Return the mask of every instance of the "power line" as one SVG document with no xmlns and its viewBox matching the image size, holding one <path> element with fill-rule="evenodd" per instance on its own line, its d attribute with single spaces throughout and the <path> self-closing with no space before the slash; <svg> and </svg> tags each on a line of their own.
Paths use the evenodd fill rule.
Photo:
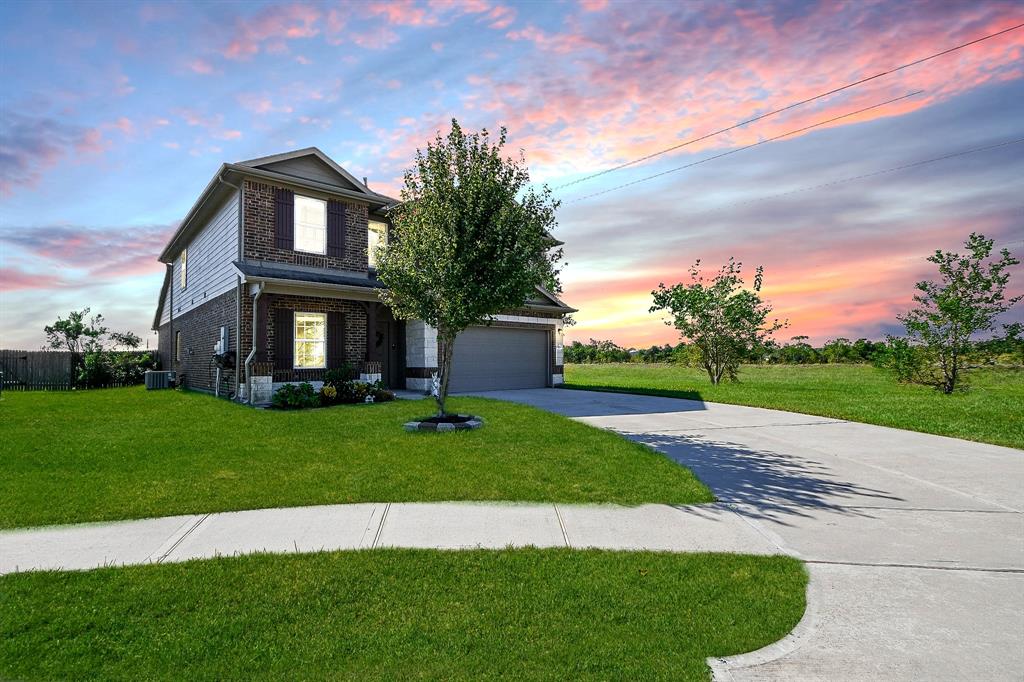
<svg viewBox="0 0 1024 682">
<path fill-rule="evenodd" d="M 699 216 L 745 205 L 778 198 L 794 194 L 825 188 L 844 183 L 865 179 L 925 165 L 954 158 L 1017 144 L 1024 142 L 1024 137 L 986 146 L 974 148 L 880 170 L 858 175 L 851 176 L 775 194 L 763 196 L 748 200 L 733 203 L 693 214 L 691 216 Z"/>
<path fill-rule="evenodd" d="M 693 144 L 763 119 L 846 90 L 876 79 L 886 76 L 979 43 L 1022 28 L 1024 22 L 1003 30 L 984 36 L 913 61 L 878 73 L 803 100 L 792 103 L 780 108 L 734 124 L 730 126 L 678 144 L 569 182 L 555 187 L 554 190 L 560 190 L 648 160 L 664 154 Z"/>
<path fill-rule="evenodd" d="M 721 153 L 626 183 L 573 199 L 568 203 L 574 203 L 605 194 L 704 163 L 736 153 L 789 136 L 803 132 L 841 119 L 846 118 L 920 94 L 924 91 L 920 90 L 854 111 L 837 116 L 747 145 Z"/>
</svg>

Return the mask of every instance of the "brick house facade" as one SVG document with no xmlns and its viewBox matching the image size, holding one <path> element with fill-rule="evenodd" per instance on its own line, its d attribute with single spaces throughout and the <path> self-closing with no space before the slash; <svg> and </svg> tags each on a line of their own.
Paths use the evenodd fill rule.
<svg viewBox="0 0 1024 682">
<path fill-rule="evenodd" d="M 419 321 L 396 321 L 377 296 L 383 286 L 376 278 L 367 249 L 371 237 L 387 239 L 387 210 L 396 201 L 374 192 L 314 147 L 234 164 L 223 164 L 159 257 L 168 266 L 154 322 L 163 367 L 178 371 L 189 388 L 213 392 L 220 366 L 219 393 L 255 403 L 270 398 L 263 389 L 291 381 L 322 381 L 327 370 L 349 364 L 361 375 L 382 380 L 393 388 L 426 390 L 437 367 L 436 331 Z M 540 386 L 562 381 L 561 320 L 572 309 L 538 286 L 538 294 L 520 309 L 495 317 L 490 325 L 456 341 L 456 367 L 463 344 L 464 389 Z M 227 329 L 227 347 L 219 347 L 222 327 Z"/>
</svg>

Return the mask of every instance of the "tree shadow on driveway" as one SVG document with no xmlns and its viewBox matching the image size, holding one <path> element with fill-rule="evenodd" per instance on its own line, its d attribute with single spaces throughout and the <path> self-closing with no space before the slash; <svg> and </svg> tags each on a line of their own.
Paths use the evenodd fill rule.
<svg viewBox="0 0 1024 682">
<path fill-rule="evenodd" d="M 888 491 L 871 488 L 838 478 L 827 465 L 801 457 L 720 441 L 713 441 L 692 436 L 656 434 L 631 434 L 626 437 L 654 448 L 693 471 L 714 493 L 721 502 L 742 506 L 744 515 L 754 518 L 768 519 L 786 526 L 785 517 L 808 517 L 811 510 L 828 510 L 848 515 L 871 516 L 866 510 L 851 507 L 868 506 L 881 500 L 892 502 L 903 500 Z"/>
</svg>

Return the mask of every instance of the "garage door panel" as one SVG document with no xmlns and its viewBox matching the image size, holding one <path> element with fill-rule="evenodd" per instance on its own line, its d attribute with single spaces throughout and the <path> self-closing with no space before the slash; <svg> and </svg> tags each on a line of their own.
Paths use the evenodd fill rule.
<svg viewBox="0 0 1024 682">
<path fill-rule="evenodd" d="M 458 336 L 454 349 L 452 374 L 448 390 L 454 392 L 546 387 L 548 381 L 548 363 L 549 339 L 547 330 L 503 327 L 471 327 Z"/>
</svg>

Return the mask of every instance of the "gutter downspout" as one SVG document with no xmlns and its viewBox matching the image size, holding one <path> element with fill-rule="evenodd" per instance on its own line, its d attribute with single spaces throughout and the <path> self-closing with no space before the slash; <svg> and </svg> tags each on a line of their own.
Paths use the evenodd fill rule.
<svg viewBox="0 0 1024 682">
<path fill-rule="evenodd" d="M 253 300 L 252 329 L 252 347 L 245 361 L 245 376 L 248 388 L 247 393 L 248 401 L 250 405 L 254 405 L 251 367 L 256 351 L 257 317 L 259 300 L 263 292 L 264 284 L 260 282 L 256 284 L 256 288 Z"/>
</svg>

